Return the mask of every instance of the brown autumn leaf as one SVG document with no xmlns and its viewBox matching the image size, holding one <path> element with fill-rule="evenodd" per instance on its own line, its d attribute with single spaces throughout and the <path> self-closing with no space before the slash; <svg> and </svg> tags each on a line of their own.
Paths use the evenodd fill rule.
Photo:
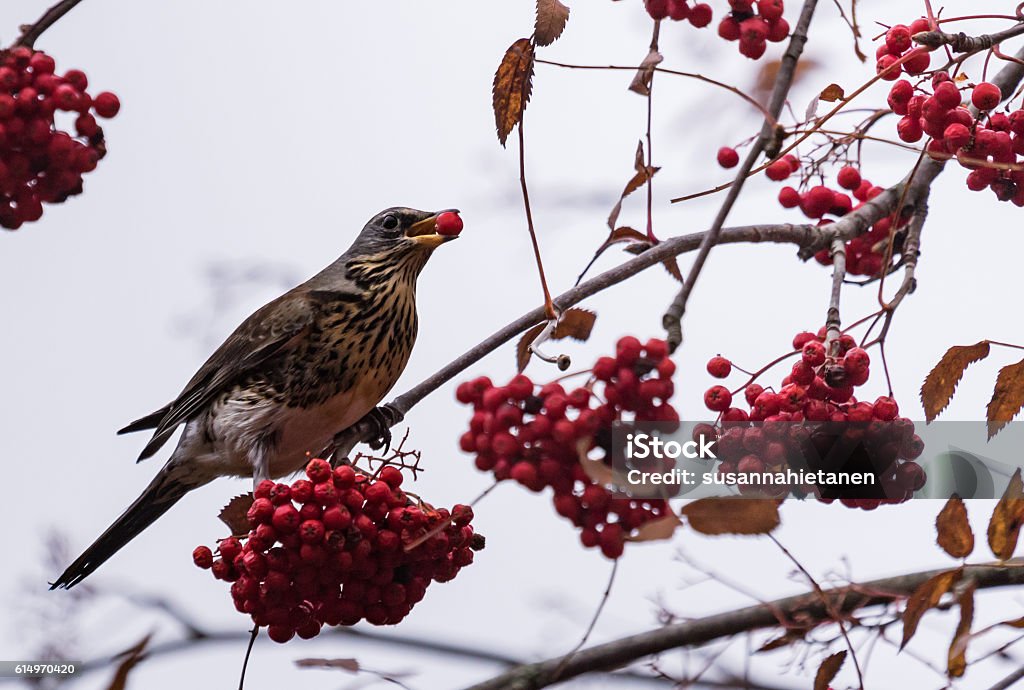
<svg viewBox="0 0 1024 690">
<path fill-rule="evenodd" d="M 579 308 L 572 308 L 563 312 L 551 336 L 555 341 L 568 337 L 580 341 L 585 341 L 589 338 L 596 319 L 596 314 L 591 311 Z"/>
<path fill-rule="evenodd" d="M 661 53 L 655 48 L 651 48 L 648 54 L 641 63 L 637 72 L 630 84 L 629 90 L 647 97 L 650 93 L 650 87 L 654 72 L 654 68 L 664 59 Z"/>
<path fill-rule="evenodd" d="M 678 517 L 673 514 L 671 514 L 645 523 L 638 528 L 635 534 L 626 538 L 627 541 L 638 542 L 652 541 L 670 539 L 674 534 L 677 528 L 682 524 Z"/>
<path fill-rule="evenodd" d="M 987 406 L 988 438 L 992 438 L 1016 416 L 1024 405 L 1024 360 L 1002 368 L 998 374 L 992 398 Z"/>
<path fill-rule="evenodd" d="M 635 156 L 634 165 L 635 172 L 625 186 L 623 191 L 609 215 L 607 222 L 608 228 L 614 231 L 625 198 L 648 182 L 661 168 L 657 166 L 646 166 L 643 143 L 640 139 Z"/>
<path fill-rule="evenodd" d="M 756 101 L 765 103 L 775 84 L 781 63 L 781 59 L 764 62 L 756 77 L 753 87 L 753 95 Z M 802 58 L 797 64 L 794 72 L 793 85 L 803 78 L 807 72 L 818 66 L 817 62 L 812 59 Z"/>
<path fill-rule="evenodd" d="M 1017 469 L 1011 479 L 1003 495 L 998 502 L 990 519 L 987 531 L 988 543 L 994 555 L 1001 560 L 1007 560 L 1011 558 L 1016 548 L 1021 527 L 1024 522 L 1024 485 L 1021 478 L 1021 470 Z"/>
<path fill-rule="evenodd" d="M 732 534 L 743 535 L 768 534 L 780 524 L 777 501 L 772 499 L 709 497 L 693 501 L 682 508 L 681 513 L 685 515 L 690 526 L 697 531 L 706 535 Z"/>
<path fill-rule="evenodd" d="M 527 330 L 517 343 L 517 372 L 522 373 L 530 361 L 531 353 L 530 347 L 546 326 L 546 322 L 542 322 Z"/>
<path fill-rule="evenodd" d="M 218 516 L 220 520 L 226 524 L 232 535 L 242 535 L 248 533 L 250 527 L 247 516 L 247 512 L 253 503 L 254 499 L 251 493 L 247 493 L 235 497 L 228 502 L 221 510 Z"/>
<path fill-rule="evenodd" d="M 957 558 L 965 558 L 974 550 L 974 536 L 968 520 L 967 511 L 963 500 L 954 493 L 936 518 L 937 542 L 950 556 Z"/>
<path fill-rule="evenodd" d="M 845 649 L 826 658 L 819 667 L 814 680 L 814 690 L 829 690 L 830 684 L 832 680 L 837 674 L 846 658 L 847 652 Z"/>
<path fill-rule="evenodd" d="M 676 257 L 669 257 L 662 262 L 662 265 L 671 276 L 680 283 L 684 282 Z"/>
<path fill-rule="evenodd" d="M 759 647 L 755 652 L 764 652 L 771 651 L 789 646 L 797 642 L 805 640 L 805 631 L 800 629 L 787 630 L 785 633 L 766 642 Z"/>
<path fill-rule="evenodd" d="M 903 637 L 900 647 L 900 651 L 908 643 L 915 633 L 921 618 L 925 612 L 937 606 L 943 595 L 949 591 L 962 575 L 963 568 L 959 568 L 939 573 L 920 585 L 910 597 L 903 615 Z"/>
<path fill-rule="evenodd" d="M 607 245 L 623 242 L 639 242 L 649 244 L 649 240 L 645 234 L 631 227 L 625 226 L 620 226 L 611 232 L 606 242 Z"/>
<path fill-rule="evenodd" d="M 146 657 L 145 650 L 151 638 L 151 633 L 145 636 L 137 643 L 117 656 L 123 658 L 117 668 L 110 684 L 106 690 L 126 690 L 128 676 L 132 669 Z"/>
<path fill-rule="evenodd" d="M 566 26 L 570 12 L 569 8 L 557 0 L 537 0 L 534 40 L 537 46 L 546 46 L 551 44 L 560 37 Z"/>
<path fill-rule="evenodd" d="M 970 632 L 973 621 L 974 607 L 974 596 L 977 582 L 972 580 L 959 594 L 958 599 L 960 610 L 960 619 L 949 648 L 948 655 L 947 672 L 950 677 L 963 677 L 967 666 L 966 655 L 966 650 L 971 636 Z"/>
<path fill-rule="evenodd" d="M 358 661 L 352 658 L 336 658 L 332 659 L 322 658 L 304 658 L 295 660 L 296 667 L 305 668 L 339 669 L 355 673 L 360 671 L 361 667 Z"/>
<path fill-rule="evenodd" d="M 495 116 L 497 132 L 500 143 L 505 146 L 508 135 L 521 120 L 532 91 L 532 81 L 534 66 L 534 46 L 530 39 L 522 38 L 513 43 L 506 52 L 495 74 L 493 85 L 493 108 Z"/>
<path fill-rule="evenodd" d="M 989 341 L 982 341 L 973 345 L 950 347 L 927 376 L 921 388 L 920 397 L 925 411 L 926 421 L 930 423 L 948 406 L 965 371 L 968 366 L 987 357 L 990 352 Z"/>
<path fill-rule="evenodd" d="M 821 91 L 818 97 L 820 100 L 828 102 L 835 102 L 845 98 L 845 93 L 842 87 L 837 84 L 834 83 L 830 84 Z"/>
</svg>

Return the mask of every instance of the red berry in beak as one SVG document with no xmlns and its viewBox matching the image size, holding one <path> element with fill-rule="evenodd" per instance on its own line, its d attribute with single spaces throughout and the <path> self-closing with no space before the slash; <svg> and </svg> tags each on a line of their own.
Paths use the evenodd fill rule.
<svg viewBox="0 0 1024 690">
<path fill-rule="evenodd" d="M 459 215 L 453 212 L 444 212 L 437 217 L 436 224 L 436 232 L 441 235 L 448 236 L 455 236 L 461 233 L 464 228 L 463 221 Z"/>
</svg>

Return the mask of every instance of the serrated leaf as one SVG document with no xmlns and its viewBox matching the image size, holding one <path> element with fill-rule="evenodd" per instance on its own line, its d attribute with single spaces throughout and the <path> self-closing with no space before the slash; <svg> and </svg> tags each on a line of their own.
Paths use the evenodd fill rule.
<svg viewBox="0 0 1024 690">
<path fill-rule="evenodd" d="M 580 341 L 585 341 L 589 338 L 596 319 L 596 314 L 591 311 L 579 308 L 572 308 L 563 312 L 551 336 L 555 341 L 568 337 Z"/>
<path fill-rule="evenodd" d="M 993 511 L 987 530 L 988 543 L 994 555 L 1001 560 L 1007 560 L 1011 558 L 1016 548 L 1021 527 L 1024 522 L 1024 485 L 1021 478 L 1021 470 L 1017 468 L 1002 496 Z"/>
<path fill-rule="evenodd" d="M 123 658 L 117 668 L 110 684 L 106 690 L 126 690 L 128 676 L 132 669 L 146 657 L 145 650 L 151 638 L 151 634 L 147 634 L 137 643 L 117 656 Z"/>
<path fill-rule="evenodd" d="M 937 542 L 950 556 L 957 558 L 965 558 L 974 550 L 974 536 L 968 520 L 967 511 L 963 500 L 954 493 L 936 518 Z"/>
<path fill-rule="evenodd" d="M 627 537 L 626 541 L 639 542 L 652 541 L 670 539 L 674 534 L 677 528 L 682 524 L 678 517 L 672 514 L 647 522 L 640 526 L 633 535 Z"/>
<path fill-rule="evenodd" d="M 845 93 L 842 87 L 837 84 L 832 83 L 820 92 L 818 98 L 823 101 L 830 102 L 835 102 L 845 98 Z"/>
<path fill-rule="evenodd" d="M 992 438 L 1016 416 L 1024 405 L 1024 360 L 1002 368 L 998 374 L 992 398 L 987 406 L 988 438 Z"/>
<path fill-rule="evenodd" d="M 746 535 L 767 534 L 774 530 L 780 523 L 777 500 L 768 499 L 709 497 L 696 500 L 683 507 L 681 512 L 687 519 L 688 524 L 695 530 L 706 535 L 720 535 L 725 534 Z"/>
<path fill-rule="evenodd" d="M 647 97 L 650 93 L 650 87 L 654 72 L 654 68 L 664 59 L 661 53 L 655 48 L 651 48 L 648 54 L 641 63 L 629 87 L 629 90 Z"/>
<path fill-rule="evenodd" d="M 657 166 L 647 166 L 645 160 L 643 142 L 639 140 L 634 162 L 634 174 L 626 184 L 618 200 L 609 215 L 607 222 L 608 228 L 614 231 L 625 198 L 644 185 L 661 169 Z"/>
<path fill-rule="evenodd" d="M 974 607 L 974 596 L 976 588 L 976 581 L 972 581 L 959 593 L 958 600 L 960 611 L 960 619 L 949 648 L 948 654 L 947 673 L 951 678 L 963 676 L 967 668 L 966 651 L 971 636 L 970 632 L 973 621 Z"/>
<path fill-rule="evenodd" d="M 522 38 L 513 43 L 506 52 L 495 74 L 493 85 L 493 108 L 495 116 L 497 133 L 500 143 L 505 146 L 508 135 L 521 120 L 532 91 L 532 81 L 534 66 L 534 46 L 530 39 Z"/>
<path fill-rule="evenodd" d="M 814 682 L 814 690 L 829 690 L 829 685 L 840 669 L 847 655 L 847 650 L 842 650 L 824 659 L 817 671 Z"/>
<path fill-rule="evenodd" d="M 358 661 L 352 658 L 337 658 L 333 659 L 321 658 L 302 658 L 295 661 L 296 667 L 305 668 L 338 669 L 356 673 L 360 671 L 361 667 Z"/>
<path fill-rule="evenodd" d="M 517 372 L 522 373 L 530 361 L 531 355 L 530 347 L 546 326 L 546 323 L 540 323 L 526 331 L 517 343 Z"/>
<path fill-rule="evenodd" d="M 534 40 L 536 45 L 543 46 L 549 45 L 559 38 L 566 26 L 570 12 L 569 8 L 557 0 L 537 0 Z"/>
<path fill-rule="evenodd" d="M 934 576 L 919 586 L 910 597 L 903 615 L 903 637 L 900 647 L 900 651 L 904 648 L 916 632 L 920 620 L 924 613 L 938 605 L 943 595 L 949 591 L 962 575 L 962 567 L 949 571 L 945 571 Z"/>
<path fill-rule="evenodd" d="M 967 367 L 971 364 L 986 358 L 990 352 L 989 341 L 982 341 L 973 345 L 950 347 L 927 376 L 921 388 L 920 395 L 925 412 L 926 421 L 930 423 L 948 406 Z"/>
<path fill-rule="evenodd" d="M 232 535 L 241 535 L 249 532 L 249 525 L 247 515 L 248 510 L 252 506 L 254 499 L 251 493 L 247 493 L 235 497 L 227 504 L 222 508 L 218 516 L 220 520 L 226 524 Z"/>
</svg>

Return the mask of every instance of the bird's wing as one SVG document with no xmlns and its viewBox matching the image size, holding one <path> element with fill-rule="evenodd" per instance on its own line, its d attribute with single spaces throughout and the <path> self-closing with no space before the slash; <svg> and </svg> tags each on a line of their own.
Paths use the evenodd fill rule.
<svg viewBox="0 0 1024 690">
<path fill-rule="evenodd" d="M 223 391 L 255 367 L 292 346 L 307 333 L 322 303 L 329 300 L 356 299 L 358 295 L 354 288 L 337 291 L 313 291 L 299 287 L 278 298 L 256 311 L 241 324 L 211 356 L 192 378 L 175 400 L 166 406 L 120 429 L 119 434 L 153 428 L 155 434 L 139 456 L 140 461 L 154 454 L 173 433 L 177 426 L 195 416 Z"/>
</svg>

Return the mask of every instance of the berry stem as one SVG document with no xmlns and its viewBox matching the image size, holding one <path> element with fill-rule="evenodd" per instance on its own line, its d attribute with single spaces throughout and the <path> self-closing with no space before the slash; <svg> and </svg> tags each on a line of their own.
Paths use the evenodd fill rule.
<svg viewBox="0 0 1024 690">
<path fill-rule="evenodd" d="M 538 241 L 534 225 L 529 197 L 525 168 L 525 150 L 523 126 L 525 120 L 521 119 L 518 126 L 520 180 L 528 228 L 537 265 L 539 276 L 544 297 L 544 308 L 545 318 L 549 320 L 557 318 L 557 313 L 553 304 L 547 283 Z"/>
<path fill-rule="evenodd" d="M 647 87 L 646 102 L 646 130 L 647 154 L 646 165 L 648 172 L 646 182 L 646 206 L 647 220 L 646 233 L 649 240 L 653 243 L 659 242 L 653 231 L 653 174 L 649 171 L 653 171 L 652 119 L 652 103 L 653 87 L 655 75 L 652 71 Z M 661 20 L 655 20 L 650 47 L 651 52 L 657 52 L 661 24 Z"/>
<path fill-rule="evenodd" d="M 259 632 L 259 626 L 254 625 L 246 650 L 241 671 L 239 685 L 239 690 L 244 690 L 244 684 L 247 667 L 254 645 L 254 644 Z"/>
<path fill-rule="evenodd" d="M 82 1 L 80 0 L 63 0 L 48 9 L 35 23 L 21 27 L 22 33 L 11 47 L 22 46 L 32 49 L 38 37 Z"/>
</svg>

